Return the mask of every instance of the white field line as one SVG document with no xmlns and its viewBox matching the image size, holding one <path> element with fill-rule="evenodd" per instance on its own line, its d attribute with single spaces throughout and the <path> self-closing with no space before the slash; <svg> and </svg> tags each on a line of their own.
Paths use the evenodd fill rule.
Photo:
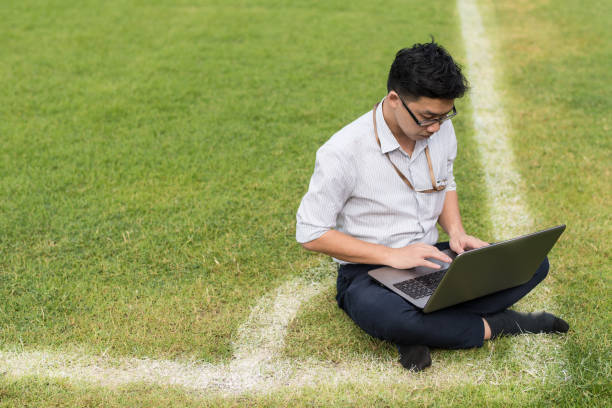
<svg viewBox="0 0 612 408">
<path fill-rule="evenodd" d="M 230 395 L 249 393 L 267 393 L 283 388 L 318 387 L 332 387 L 342 384 L 355 384 L 361 386 L 380 384 L 402 384 L 413 389 L 429 387 L 443 388 L 465 383 L 473 384 L 486 383 L 498 384 L 512 382 L 526 389 L 545 379 L 541 371 L 527 367 L 520 370 L 492 370 L 492 354 L 487 358 L 478 360 L 463 358 L 451 361 L 435 361 L 427 372 L 415 374 L 405 370 L 393 359 L 381 359 L 370 357 L 354 359 L 338 364 L 313 360 L 288 360 L 281 357 L 287 327 L 295 316 L 301 303 L 307 301 L 324 288 L 332 285 L 333 270 L 324 266 L 315 269 L 317 277 L 313 278 L 312 269 L 307 276 L 288 281 L 256 304 L 247 320 L 239 329 L 233 358 L 229 363 L 216 365 L 194 361 L 181 362 L 164 360 L 125 358 L 117 359 L 75 352 L 41 351 L 0 351 L 0 375 L 15 377 L 33 376 L 65 379 L 75 383 L 88 383 L 108 387 L 116 387 L 132 383 L 144 383 L 165 386 L 177 386 L 201 392 L 205 394 Z M 549 355 L 550 363 L 554 365 L 556 358 Z M 535 341 L 529 338 L 525 342 Z"/>
<path fill-rule="evenodd" d="M 301 303 L 307 301 L 322 289 L 324 283 L 315 281 L 310 277 L 288 281 L 263 298 L 253 307 L 248 319 L 238 330 L 237 341 L 234 346 L 234 355 L 229 364 L 215 365 L 193 361 L 184 363 L 165 360 L 135 359 L 117 359 L 87 356 L 81 353 L 66 353 L 47 351 L 24 352 L 12 351 L 0 351 L 0 373 L 18 377 L 31 375 L 71 379 L 78 381 L 91 382 L 106 386 L 117 386 L 134 382 L 183 386 L 189 388 L 203 390 L 216 390 L 228 392 L 244 392 L 281 383 L 281 379 L 289 379 L 295 370 L 288 362 L 278 361 L 277 357 L 284 344 L 287 326 L 295 316 Z"/>
<path fill-rule="evenodd" d="M 434 361 L 430 369 L 417 374 L 404 370 L 392 359 L 378 359 L 366 357 L 336 364 L 311 360 L 288 360 L 281 357 L 287 327 L 295 316 L 301 304 L 332 284 L 333 269 L 323 265 L 307 272 L 305 276 L 287 282 L 262 299 L 254 306 L 248 319 L 238 330 L 232 360 L 227 364 L 213 365 L 195 361 L 182 362 L 146 359 L 117 359 L 54 351 L 0 351 L 0 374 L 15 377 L 31 376 L 61 378 L 78 383 L 91 383 L 103 386 L 119 386 L 130 383 L 142 383 L 179 386 L 207 393 L 236 394 L 256 392 L 269 392 L 286 387 L 322 386 L 333 387 L 338 384 L 400 384 L 413 389 L 428 387 L 444 388 L 464 383 L 516 384 L 526 392 L 536 382 L 556 377 L 559 382 L 564 380 L 563 360 L 558 342 L 545 335 L 521 336 L 513 341 L 513 349 L 503 369 L 492 369 L 500 362 L 493 362 L 493 344 L 489 358 L 474 360 L 463 357 L 456 360 Z M 512 153 L 505 131 L 507 129 L 502 106 L 495 90 L 495 77 L 490 46 L 475 2 L 471 0 L 458 0 L 472 86 L 475 128 L 484 170 L 494 230 L 503 239 L 531 229 L 533 224 L 521 195 L 521 180 L 514 168 Z M 546 289 L 538 288 L 540 295 L 537 302 L 551 306 L 545 299 Z"/>
<path fill-rule="evenodd" d="M 491 359 L 438 363 L 434 361 L 433 366 L 424 373 L 412 373 L 402 368 L 393 360 L 370 358 L 366 357 L 337 364 L 312 360 L 291 360 L 276 359 L 265 365 L 263 370 L 258 369 L 255 378 L 251 377 L 252 370 L 232 370 L 231 365 L 214 365 L 195 362 L 185 363 L 163 360 L 133 359 L 114 359 L 59 352 L 11 352 L 1 351 L 0 375 L 17 378 L 30 377 L 64 379 L 76 384 L 90 384 L 112 388 L 135 383 L 142 383 L 163 386 L 177 386 L 211 395 L 237 395 L 247 393 L 269 393 L 284 388 L 298 389 L 304 387 L 335 387 L 341 384 L 355 384 L 361 387 L 377 384 L 402 384 L 411 389 L 454 387 L 461 384 L 492 384 L 496 385 L 512 383 L 525 390 L 532 388 L 535 383 L 546 380 L 538 370 L 523 369 L 519 371 L 497 370 L 490 369 Z M 555 361 L 551 359 L 550 364 L 554 365 Z"/>
<path fill-rule="evenodd" d="M 461 18 L 461 26 L 465 44 L 468 67 L 468 76 L 472 82 L 471 97 L 473 112 L 473 121 L 477 145 L 483 167 L 493 231 L 496 239 L 507 239 L 533 230 L 534 224 L 522 192 L 525 188 L 520 174 L 516 171 L 514 153 L 507 134 L 508 124 L 504 113 L 505 111 L 498 94 L 498 84 L 496 76 L 493 50 L 488 39 L 490 35 L 486 32 L 475 0 L 458 0 L 457 5 Z M 538 307 L 543 307 L 548 296 L 541 296 L 547 292 L 539 288 L 534 292 L 540 295 L 536 302 Z M 536 296 L 530 295 L 530 300 Z"/>
<path fill-rule="evenodd" d="M 498 95 L 495 67 L 491 45 L 488 39 L 490 35 L 486 32 L 475 0 L 458 0 L 457 7 L 461 17 L 461 25 L 467 56 L 469 77 L 472 83 L 471 98 L 473 109 L 473 121 L 488 194 L 493 231 L 498 239 L 502 238 L 506 239 L 527 232 L 532 232 L 533 222 L 522 193 L 523 185 L 521 178 L 515 168 L 515 161 L 512 148 L 509 142 L 507 134 L 508 125 L 504 113 L 504 108 Z"/>
<path fill-rule="evenodd" d="M 484 172 L 486 188 L 489 195 L 489 202 L 493 231 L 497 239 L 505 239 L 533 231 L 534 223 L 522 193 L 525 187 L 520 175 L 515 169 L 515 157 L 507 135 L 508 123 L 504 114 L 505 110 L 497 91 L 498 85 L 495 69 L 494 53 L 489 40 L 491 33 L 486 33 L 476 0 L 457 0 L 457 8 L 460 14 L 462 33 L 465 42 L 469 76 L 472 84 L 471 96 L 475 134 Z M 559 357 L 560 344 L 554 341 L 540 342 L 526 336 L 522 336 L 513 343 L 517 362 L 521 362 L 526 369 L 544 374 L 546 370 L 546 363 L 553 355 Z M 517 305 L 522 309 L 544 309 L 556 311 L 546 280 Z"/>
</svg>

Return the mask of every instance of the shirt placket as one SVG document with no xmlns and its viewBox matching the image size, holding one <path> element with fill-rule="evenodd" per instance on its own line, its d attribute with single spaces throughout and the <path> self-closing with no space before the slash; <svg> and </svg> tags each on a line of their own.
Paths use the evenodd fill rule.
<svg viewBox="0 0 612 408">
<path fill-rule="evenodd" d="M 416 146 L 412 156 L 409 155 L 399 148 L 393 152 L 395 157 L 393 161 L 400 170 L 408 179 L 413 186 L 415 186 L 415 180 L 420 174 L 417 167 L 418 158 L 421 154 L 423 150 L 422 148 L 417 150 Z M 409 208 L 413 208 L 414 210 L 413 218 L 417 223 L 421 233 L 425 233 L 423 213 L 425 213 L 422 208 L 424 204 L 420 198 L 420 194 L 410 188 L 406 187 L 407 194 L 411 203 L 409 203 Z"/>
<path fill-rule="evenodd" d="M 421 181 L 425 174 L 423 164 L 424 151 L 427 144 L 421 141 L 416 143 L 410 164 L 411 170 L 411 175 L 415 188 L 420 189 L 416 186 L 421 186 L 421 182 L 417 183 L 416 180 Z M 425 233 L 426 216 L 428 212 L 425 207 L 427 204 L 424 199 L 424 193 L 415 192 L 417 207 L 417 219 L 422 233 Z"/>
</svg>

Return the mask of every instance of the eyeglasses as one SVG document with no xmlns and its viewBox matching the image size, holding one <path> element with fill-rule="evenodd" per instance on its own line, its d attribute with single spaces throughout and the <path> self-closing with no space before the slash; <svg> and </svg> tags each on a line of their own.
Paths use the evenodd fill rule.
<svg viewBox="0 0 612 408">
<path fill-rule="evenodd" d="M 458 114 L 454 105 L 453 106 L 452 112 L 440 118 L 436 119 L 428 119 L 419 121 L 403 100 L 401 96 L 396 92 L 400 100 L 405 108 L 413 119 L 419 126 L 423 127 L 427 127 L 437 123 L 440 124 L 449 119 L 450 119 Z"/>
</svg>

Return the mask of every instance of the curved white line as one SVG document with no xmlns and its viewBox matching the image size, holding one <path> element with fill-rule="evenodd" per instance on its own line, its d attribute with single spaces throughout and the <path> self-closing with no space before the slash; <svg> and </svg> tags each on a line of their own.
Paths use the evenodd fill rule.
<svg viewBox="0 0 612 408">
<path fill-rule="evenodd" d="M 0 373 L 16 377 L 35 376 L 62 378 L 108 386 L 116 386 L 136 382 L 166 385 L 175 385 L 197 390 L 225 394 L 238 394 L 246 392 L 268 392 L 282 387 L 333 386 L 341 383 L 374 384 L 402 383 L 415 388 L 428 386 L 443 387 L 466 383 L 508 383 L 526 384 L 564 372 L 556 365 L 564 363 L 558 344 L 547 336 L 522 336 L 514 341 L 509 363 L 520 365 L 521 370 L 494 370 L 489 361 L 434 361 L 432 368 L 423 373 L 415 374 L 402 369 L 395 361 L 370 358 L 348 359 L 345 363 L 335 364 L 311 360 L 303 361 L 287 360 L 280 358 L 288 325 L 298 312 L 300 305 L 333 283 L 334 268 L 323 265 L 307 272 L 305 277 L 290 280 L 262 299 L 254 306 L 248 319 L 239 329 L 233 359 L 227 364 L 215 365 L 192 361 L 183 362 L 145 359 L 115 359 L 85 355 L 80 353 L 0 351 Z M 469 75 L 472 79 L 472 99 L 476 136 L 484 170 L 494 231 L 501 237 L 509 237 L 531 229 L 533 224 L 521 193 L 522 185 L 519 174 L 515 171 L 512 150 L 506 134 L 507 124 L 503 114 L 504 110 L 497 93 L 494 68 L 490 45 L 475 0 L 457 0 L 466 47 Z M 546 287 L 540 293 L 546 294 Z"/>
</svg>

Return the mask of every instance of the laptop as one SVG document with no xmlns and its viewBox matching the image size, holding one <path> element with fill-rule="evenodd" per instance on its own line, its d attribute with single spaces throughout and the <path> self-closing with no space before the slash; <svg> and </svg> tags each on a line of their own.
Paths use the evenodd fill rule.
<svg viewBox="0 0 612 408">
<path fill-rule="evenodd" d="M 449 264 L 429 257 L 428 260 L 440 265 L 442 269 L 435 269 L 421 266 L 405 270 L 388 267 L 377 268 L 368 272 L 371 277 L 380 283 L 427 313 L 523 284 L 529 281 L 565 229 L 565 224 L 500 242 L 493 243 L 488 246 L 467 251 L 458 255 L 450 250 L 442 251 L 454 260 Z"/>
</svg>

